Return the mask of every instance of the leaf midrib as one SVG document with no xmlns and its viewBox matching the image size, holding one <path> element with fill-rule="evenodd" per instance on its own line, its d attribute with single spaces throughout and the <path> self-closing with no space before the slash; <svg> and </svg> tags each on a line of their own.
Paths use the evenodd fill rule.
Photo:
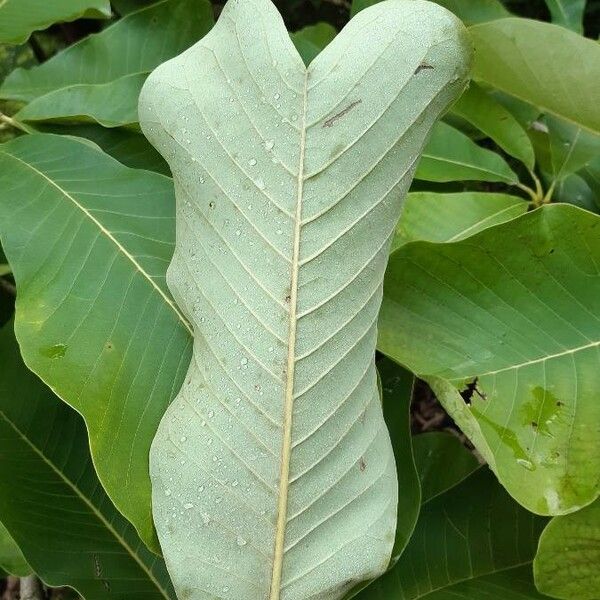
<svg viewBox="0 0 600 600">
<path fill-rule="evenodd" d="M 302 222 L 302 207 L 305 165 L 306 127 L 307 98 L 308 86 L 308 69 L 305 69 L 303 90 L 301 132 L 299 155 L 299 164 L 297 180 L 297 194 L 294 229 L 290 292 L 288 347 L 283 418 L 283 432 L 280 476 L 272 576 L 269 600 L 276 600 L 280 599 L 282 571 L 285 548 L 285 533 L 287 525 L 290 463 L 291 458 L 294 382 L 296 355 L 297 308 L 300 237 Z"/>
<path fill-rule="evenodd" d="M 178 318 L 191 335 L 193 336 L 193 330 L 186 319 L 173 302 L 145 271 L 137 261 L 113 235 L 110 231 L 103 226 L 101 222 L 97 219 L 66 190 L 59 185 L 45 173 L 19 157 L 4 151 L 0 151 L 3 154 L 16 160 L 30 169 L 49 183 L 61 193 L 64 197 L 68 199 L 90 220 L 97 226 L 101 233 L 114 243 L 120 253 L 134 265 L 136 271 L 144 277 L 170 308 L 174 311 Z"/>
<path fill-rule="evenodd" d="M 33 443 L 7 415 L 4 411 L 0 410 L 0 416 L 13 430 L 30 448 L 76 495 L 88 508 L 93 515 L 100 521 L 139 566 L 160 592 L 162 596 L 168 600 L 172 599 L 168 593 L 161 585 L 152 572 L 122 536 L 116 531 L 112 525 L 106 518 L 84 493 Z"/>
</svg>

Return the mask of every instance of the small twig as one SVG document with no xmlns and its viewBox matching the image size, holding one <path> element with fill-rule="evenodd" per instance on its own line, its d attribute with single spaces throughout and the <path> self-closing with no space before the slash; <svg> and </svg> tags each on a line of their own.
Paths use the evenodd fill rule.
<svg viewBox="0 0 600 600">
<path fill-rule="evenodd" d="M 546 193 L 543 197 L 541 201 L 542 204 L 547 204 L 551 202 L 554 191 L 556 186 L 557 181 L 556 179 L 552 181 L 552 182 Z"/>
<path fill-rule="evenodd" d="M 34 575 L 29 575 L 20 579 L 20 600 L 44 600 L 44 594 L 40 580 Z"/>
<path fill-rule="evenodd" d="M 515 185 L 530 196 L 532 202 L 535 206 L 539 205 L 541 198 L 535 191 L 528 186 L 518 181 Z"/>
</svg>

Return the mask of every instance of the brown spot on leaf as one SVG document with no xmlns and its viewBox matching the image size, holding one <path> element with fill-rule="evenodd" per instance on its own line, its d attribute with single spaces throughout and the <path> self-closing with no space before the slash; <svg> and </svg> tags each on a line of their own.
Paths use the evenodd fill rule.
<svg viewBox="0 0 600 600">
<path fill-rule="evenodd" d="M 323 126 L 324 128 L 328 127 L 332 127 L 335 123 L 338 120 L 350 112 L 354 108 L 363 101 L 360 99 L 353 102 L 345 108 L 325 121 L 324 120 Z"/>
<path fill-rule="evenodd" d="M 428 70 L 433 69 L 435 68 L 431 65 L 426 63 L 420 63 L 414 72 L 415 75 L 419 73 L 424 70 Z"/>
<path fill-rule="evenodd" d="M 362 473 L 363 472 L 366 470 L 366 463 L 363 457 L 360 457 L 359 461 L 358 462 L 359 469 Z"/>
</svg>

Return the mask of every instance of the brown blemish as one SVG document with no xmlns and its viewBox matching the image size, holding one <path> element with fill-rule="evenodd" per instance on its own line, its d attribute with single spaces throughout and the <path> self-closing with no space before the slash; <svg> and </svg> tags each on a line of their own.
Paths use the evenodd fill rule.
<svg viewBox="0 0 600 600">
<path fill-rule="evenodd" d="M 359 468 L 360 471 L 363 472 L 366 470 L 366 465 L 365 461 L 363 457 L 362 456 L 359 460 L 358 464 Z"/>
<path fill-rule="evenodd" d="M 363 101 L 360 99 L 353 102 L 345 108 L 338 113 L 328 119 L 323 123 L 323 127 L 332 127 L 335 123 L 338 120 L 344 116 L 348 113 Z"/>
<path fill-rule="evenodd" d="M 426 63 L 420 63 L 414 72 L 415 75 L 419 73 L 424 70 L 434 69 L 435 68 L 431 65 Z"/>
</svg>

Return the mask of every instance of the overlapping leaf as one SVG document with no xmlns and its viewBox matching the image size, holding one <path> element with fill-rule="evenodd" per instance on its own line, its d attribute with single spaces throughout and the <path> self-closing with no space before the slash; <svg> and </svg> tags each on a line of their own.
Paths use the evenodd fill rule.
<svg viewBox="0 0 600 600">
<path fill-rule="evenodd" d="M 581 34 L 583 31 L 583 17 L 586 5 L 586 0 L 545 0 L 551 13 L 553 22 L 561 25 Z"/>
<path fill-rule="evenodd" d="M 333 40 L 337 32 L 333 26 L 325 22 L 320 22 L 314 25 L 307 26 L 300 30 L 291 34 L 292 40 L 304 62 L 307 65 Z"/>
<path fill-rule="evenodd" d="M 515 184 L 519 181 L 517 176 L 503 158 L 498 154 L 479 146 L 468 137 L 457 129 L 441 121 L 433 129 L 431 136 L 415 173 L 415 178 L 428 181 L 441 182 L 470 180 L 503 182 L 509 184 Z"/>
<path fill-rule="evenodd" d="M 532 212 L 458 242 L 447 244 L 413 243 L 402 246 L 391 256 L 379 325 L 379 349 L 428 380 L 451 415 L 479 449 L 511 494 L 528 509 L 541 514 L 564 514 L 592 502 L 600 494 L 600 407 L 595 400 L 600 388 L 598 361 L 600 342 L 600 217 L 568 205 L 552 205 Z M 457 393 L 468 381 L 476 384 L 468 403 Z"/>
<path fill-rule="evenodd" d="M 419 241 L 445 242 L 456 241 L 471 236 L 486 228 L 505 222 L 525 213 L 529 204 L 521 198 L 501 193 L 477 192 L 438 193 L 432 192 L 410 192 L 407 197 L 391 246 L 391 252 L 409 241 Z"/>
<path fill-rule="evenodd" d="M 147 8 L 130 14 L 98 34 L 90 36 L 71 46 L 41 65 L 28 69 L 15 69 L 0 87 L 0 97 L 32 103 L 21 111 L 19 118 L 26 120 L 95 120 L 107 126 L 130 124 L 136 121 L 138 95 L 147 74 L 164 61 L 174 56 L 198 40 L 209 30 L 213 22 L 212 9 L 208 0 L 163 0 Z"/>
<path fill-rule="evenodd" d="M 538 589 L 552 597 L 568 600 L 594 600 L 600 597 L 600 571 L 597 567 L 600 563 L 600 499 L 592 504 L 573 514 L 553 518 L 542 534 L 534 563 L 535 578 Z"/>
<path fill-rule="evenodd" d="M 507 18 L 473 26 L 470 30 L 475 46 L 474 78 L 487 83 L 502 91 L 534 105 L 546 112 L 569 121 L 576 125 L 593 133 L 600 134 L 600 86 L 596 85 L 600 77 L 600 45 L 558 25 L 518 18 Z"/>
<path fill-rule="evenodd" d="M 153 539 L 148 472 L 148 450 L 159 420 L 183 378 L 191 350 L 191 332 L 186 321 L 169 296 L 164 279 L 174 240 L 174 205 L 172 181 L 160 175 L 129 169 L 83 141 L 52 135 L 24 136 L 0 147 L 0 238 L 16 278 L 18 290 L 16 329 L 26 363 L 65 400 L 83 414 L 89 430 L 92 452 L 100 478 L 117 507 L 131 520 L 147 543 Z"/>
<path fill-rule="evenodd" d="M 227 4 L 212 32 L 194 48 L 157 69 L 144 86 L 140 102 L 140 120 L 144 131 L 170 163 L 178 196 L 178 244 L 169 273 L 169 284 L 196 329 L 194 355 L 185 384 L 163 419 L 151 452 L 154 515 L 164 553 L 179 593 L 195 598 L 340 598 L 363 579 L 371 579 L 387 567 L 394 542 L 397 490 L 392 450 L 382 417 L 374 364 L 376 320 L 389 244 L 404 194 L 431 125 L 465 85 L 471 48 L 463 26 L 451 13 L 427 2 L 389 2 L 360 13 L 306 69 L 273 5 L 265 0 L 241 0 Z"/>
<path fill-rule="evenodd" d="M 104 492 L 96 476 L 88 449 L 87 432 L 81 418 L 58 399 L 22 362 L 11 325 L 7 324 L 0 332 L 0 454 L 0 477 L 5 484 L 0 487 L 0 519 L 32 568 L 48 584 L 54 586 L 68 585 L 75 588 L 88 600 L 104 600 L 110 597 L 127 599 L 136 597 L 152 600 L 175 599 L 163 561 L 146 549 L 131 526 L 116 510 Z"/>
<path fill-rule="evenodd" d="M 47 28 L 54 23 L 74 20 L 80 17 L 91 18 L 106 18 L 111 16 L 110 0 L 53 0 L 49 2 L 34 0 L 4 0 L 0 5 L 0 43 L 18 44 L 27 40 L 33 31 Z"/>
<path fill-rule="evenodd" d="M 414 534 L 396 566 L 358 595 L 355 600 L 451 600 L 458 598 L 473 600 L 540 600 L 544 597 L 535 590 L 531 569 L 531 564 L 544 520 L 529 513 L 517 505 L 501 487 L 487 468 L 483 467 L 464 478 L 472 464 L 467 451 L 458 444 L 444 443 L 439 438 L 426 435 L 416 437 L 415 442 L 420 445 L 422 455 L 416 466 L 425 470 L 421 476 L 426 482 L 428 470 L 440 468 L 434 463 L 440 443 L 444 444 L 448 462 L 454 469 L 454 480 L 446 473 L 448 489 L 437 494 L 424 497 L 424 501 Z M 463 470 L 456 469 L 457 464 L 463 464 Z"/>
<path fill-rule="evenodd" d="M 0 522 L 0 568 L 12 575 L 21 577 L 26 576 L 31 573 L 31 568 L 26 561 L 20 549 L 4 526 Z"/>
</svg>

